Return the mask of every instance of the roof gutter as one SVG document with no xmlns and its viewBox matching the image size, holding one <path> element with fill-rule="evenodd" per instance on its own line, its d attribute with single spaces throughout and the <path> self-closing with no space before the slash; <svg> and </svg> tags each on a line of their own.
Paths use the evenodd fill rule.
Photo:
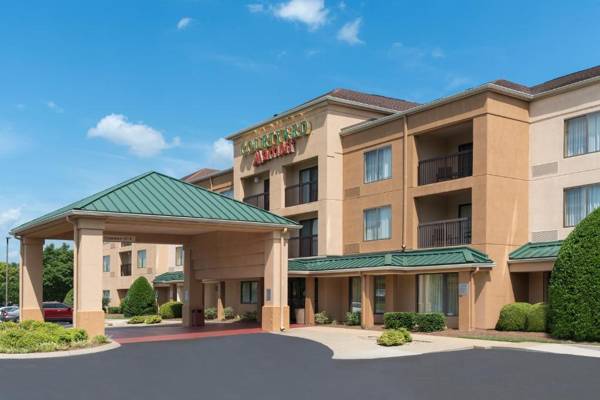
<svg viewBox="0 0 600 400">
<path fill-rule="evenodd" d="M 411 267 L 390 266 L 370 267 L 351 268 L 327 270 L 325 271 L 289 271 L 288 274 L 299 275 L 324 275 L 344 273 L 376 272 L 415 272 L 442 269 L 468 269 L 491 268 L 497 265 L 494 263 L 471 263 L 469 264 L 460 264 L 438 265 Z"/>
<path fill-rule="evenodd" d="M 275 121 L 307 109 L 308 108 L 313 107 L 325 102 L 330 102 L 355 107 L 378 111 L 383 113 L 392 114 L 397 113 L 397 110 L 383 107 L 375 106 L 355 101 L 343 99 L 329 95 L 325 95 L 306 103 L 302 104 L 291 109 L 276 115 L 273 117 L 234 133 L 226 137 L 227 140 L 232 140 L 262 126 L 269 124 Z"/>
<path fill-rule="evenodd" d="M 541 257 L 537 258 L 532 258 L 514 259 L 510 259 L 506 262 L 509 264 L 520 263 L 530 263 L 535 262 L 533 263 L 542 262 L 552 262 L 556 261 L 557 257 Z"/>
</svg>

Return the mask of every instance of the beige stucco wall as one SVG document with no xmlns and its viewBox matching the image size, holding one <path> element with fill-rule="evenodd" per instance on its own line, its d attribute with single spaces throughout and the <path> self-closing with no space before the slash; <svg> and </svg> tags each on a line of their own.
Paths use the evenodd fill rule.
<svg viewBox="0 0 600 400">
<path fill-rule="evenodd" d="M 530 181 L 529 191 L 531 200 L 529 218 L 530 228 L 530 239 L 540 238 L 541 240 L 564 239 L 572 229 L 563 226 L 563 192 L 565 188 L 600 182 L 600 152 L 565 158 L 564 154 L 565 120 L 600 110 L 600 83 L 594 85 L 532 102 L 530 106 L 531 121 L 530 136 Z M 548 173 L 543 174 L 537 173 L 535 177 L 531 169 L 545 165 Z"/>
</svg>

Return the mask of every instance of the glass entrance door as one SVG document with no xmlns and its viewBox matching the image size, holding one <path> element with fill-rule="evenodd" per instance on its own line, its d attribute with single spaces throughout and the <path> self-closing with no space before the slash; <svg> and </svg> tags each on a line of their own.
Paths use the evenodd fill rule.
<svg viewBox="0 0 600 400">
<path fill-rule="evenodd" d="M 296 323 L 296 310 L 305 308 L 305 278 L 288 278 L 288 303 L 290 311 L 290 323 Z"/>
</svg>

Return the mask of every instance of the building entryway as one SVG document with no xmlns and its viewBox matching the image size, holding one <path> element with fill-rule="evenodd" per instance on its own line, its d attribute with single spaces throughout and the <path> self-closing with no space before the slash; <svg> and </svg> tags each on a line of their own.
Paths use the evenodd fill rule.
<svg viewBox="0 0 600 400">
<path fill-rule="evenodd" d="M 290 310 L 290 323 L 297 324 L 305 324 L 305 300 L 306 278 L 288 278 L 288 303 Z"/>
</svg>

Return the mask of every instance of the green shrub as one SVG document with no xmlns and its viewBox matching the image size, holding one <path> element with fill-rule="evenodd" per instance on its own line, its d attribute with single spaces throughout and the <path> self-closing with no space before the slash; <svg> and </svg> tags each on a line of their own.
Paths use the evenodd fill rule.
<svg viewBox="0 0 600 400">
<path fill-rule="evenodd" d="M 23 353 L 53 351 L 79 347 L 84 347 L 89 345 L 87 333 L 84 330 L 75 328 L 66 328 L 58 324 L 35 321 L 24 321 L 21 323 L 0 323 L 0 352 L 5 353 Z"/>
<path fill-rule="evenodd" d="M 149 315 L 144 319 L 144 323 L 147 324 L 157 324 L 162 322 L 162 320 L 161 316 L 157 315 Z"/>
<path fill-rule="evenodd" d="M 543 303 L 539 303 L 532 305 L 527 315 L 526 330 L 530 332 L 545 332 L 547 329 L 547 322 L 548 306 Z"/>
<path fill-rule="evenodd" d="M 580 341 L 600 341 L 600 209 L 596 209 L 580 222 L 561 245 L 550 279 L 549 288 L 549 315 L 548 323 L 552 336 L 562 339 L 570 339 Z"/>
<path fill-rule="evenodd" d="M 257 312 L 255 311 L 247 311 L 241 314 L 240 321 L 247 322 L 256 322 L 257 320 Z"/>
<path fill-rule="evenodd" d="M 322 311 L 320 312 L 315 314 L 314 319 L 315 317 L 315 323 L 320 325 L 327 324 L 331 324 L 332 322 L 331 318 L 330 317 L 326 311 Z"/>
<path fill-rule="evenodd" d="M 416 330 L 420 332 L 426 332 L 443 331 L 446 327 L 444 314 L 440 313 L 416 313 L 415 318 Z"/>
<path fill-rule="evenodd" d="M 183 302 L 171 301 L 161 305 L 159 309 L 159 313 L 162 318 L 165 319 L 181 318 L 182 312 Z"/>
<path fill-rule="evenodd" d="M 96 345 L 105 344 L 110 342 L 107 336 L 103 335 L 96 335 L 91 339 L 92 344 Z"/>
<path fill-rule="evenodd" d="M 408 330 L 414 330 L 416 323 L 416 313 L 412 312 L 388 312 L 384 314 L 384 325 L 385 329 L 395 329 L 404 328 Z"/>
<path fill-rule="evenodd" d="M 140 324 L 145 323 L 146 317 L 147 316 L 134 316 L 128 320 L 127 323 L 128 324 Z"/>
<path fill-rule="evenodd" d="M 70 306 L 68 307 L 73 307 L 74 302 L 73 298 L 74 294 L 74 291 L 75 290 L 71 289 L 66 293 L 64 300 L 63 301 L 64 304 Z"/>
<path fill-rule="evenodd" d="M 382 335 L 377 339 L 377 343 L 382 346 L 398 346 L 408 342 L 412 342 L 412 337 L 410 333 L 407 329 L 403 328 L 393 329 L 384 331 Z"/>
<path fill-rule="evenodd" d="M 523 331 L 526 329 L 527 317 L 532 306 L 529 303 L 517 302 L 516 303 L 506 304 L 501 310 L 498 321 L 496 325 L 496 330 L 507 331 Z"/>
<path fill-rule="evenodd" d="M 225 307 L 223 311 L 224 311 L 224 318 L 227 320 L 235 319 L 236 318 L 236 314 L 233 308 L 231 307 Z"/>
<path fill-rule="evenodd" d="M 361 314 L 358 310 L 354 312 L 347 312 L 346 315 L 345 324 L 349 326 L 353 326 L 360 325 L 361 323 Z"/>
<path fill-rule="evenodd" d="M 206 320 L 213 320 L 217 318 L 217 309 L 214 307 L 210 307 L 205 309 L 204 314 Z"/>
<path fill-rule="evenodd" d="M 107 309 L 108 314 L 121 314 L 122 311 L 120 306 L 118 307 L 113 306 L 109 306 Z"/>
<path fill-rule="evenodd" d="M 129 289 L 126 297 L 124 301 L 123 310 L 125 317 L 130 317 L 142 315 L 147 315 L 156 313 L 155 298 L 155 293 L 153 288 L 146 278 L 142 276 L 138 278 L 134 281 Z"/>
</svg>

